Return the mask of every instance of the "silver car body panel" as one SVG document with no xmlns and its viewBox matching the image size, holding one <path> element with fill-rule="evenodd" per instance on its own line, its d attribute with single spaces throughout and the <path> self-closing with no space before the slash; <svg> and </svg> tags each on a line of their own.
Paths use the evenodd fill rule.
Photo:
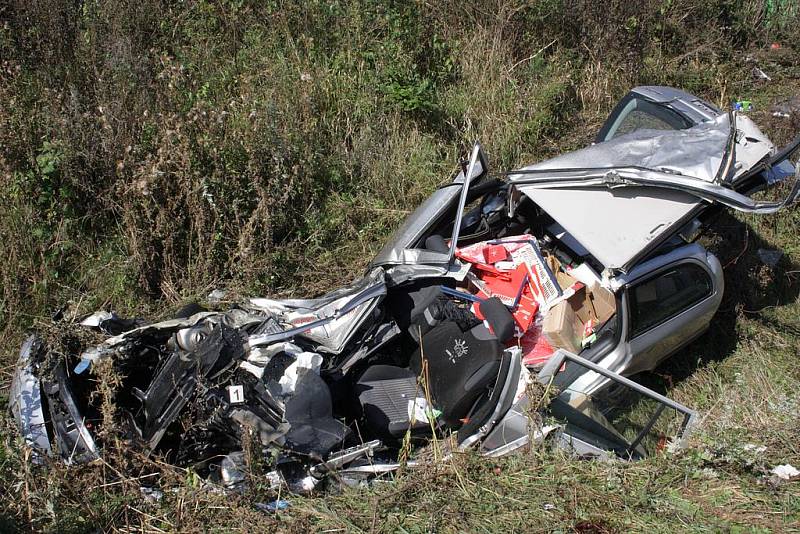
<svg viewBox="0 0 800 534">
<path fill-rule="evenodd" d="M 268 313 L 286 328 L 280 331 L 253 336 L 249 340 L 249 347 L 265 346 L 297 336 L 303 337 L 319 344 L 319 349 L 336 354 L 342 351 L 359 327 L 375 309 L 386 294 L 387 289 L 383 269 L 379 267 L 374 269 L 365 277 L 344 288 L 335 291 L 318 299 L 295 300 L 251 299 L 250 304 L 258 310 Z"/>
<path fill-rule="evenodd" d="M 459 201 L 461 207 L 456 214 L 457 223 L 460 223 L 467 192 L 471 182 L 485 173 L 488 169 L 480 146 L 477 142 L 472 150 L 468 170 L 470 178 L 464 188 L 465 172 L 459 172 L 452 182 L 438 189 L 409 216 L 372 261 L 371 266 L 414 264 L 449 264 L 452 259 L 461 224 L 454 225 L 455 240 L 451 241 L 449 254 L 414 247 L 435 222 L 439 220 Z"/>
<path fill-rule="evenodd" d="M 699 244 L 690 244 L 658 256 L 635 267 L 630 273 L 611 279 L 609 285 L 618 296 L 617 327 L 621 333 L 618 344 L 595 362 L 609 371 L 628 376 L 657 367 L 660 362 L 689 343 L 706 330 L 721 301 L 724 290 L 724 278 L 722 268 L 717 258 Z M 687 263 L 697 264 L 708 273 L 712 284 L 711 293 L 702 300 L 677 313 L 658 325 L 634 338 L 630 338 L 631 323 L 629 289 L 638 282 L 649 278 L 668 268 Z M 608 380 L 602 376 L 589 373 L 576 382 L 572 387 L 590 394 L 596 392 L 608 385 Z"/>
<path fill-rule="evenodd" d="M 663 86 L 639 86 L 634 88 L 631 92 L 641 95 L 653 101 L 664 105 L 676 111 L 696 124 L 696 123 L 710 121 L 717 117 L 722 112 L 717 108 L 711 105 L 695 96 L 675 88 Z"/>
<path fill-rule="evenodd" d="M 746 116 L 734 118 L 739 134 L 732 134 L 728 115 L 721 115 L 713 120 L 681 131 L 638 130 L 627 135 L 509 173 L 509 180 L 560 224 L 592 254 L 606 269 L 625 271 L 630 269 L 650 244 L 675 231 L 704 201 L 719 202 L 747 211 L 774 211 L 784 203 L 759 204 L 725 186 L 775 151 L 775 147 Z"/>
<path fill-rule="evenodd" d="M 796 198 L 796 188 L 783 201 L 756 201 L 727 187 L 712 183 L 701 182 L 693 178 L 673 175 L 666 173 L 631 167 L 610 169 L 597 169 L 537 171 L 536 174 L 547 174 L 542 178 L 531 178 L 516 180 L 519 187 L 525 191 L 533 189 L 583 189 L 600 187 L 612 190 L 627 187 L 652 187 L 689 193 L 695 197 L 713 203 L 715 202 L 742 212 L 761 214 L 773 214 Z"/>
<path fill-rule="evenodd" d="M 40 382 L 33 372 L 31 357 L 35 347 L 38 342 L 36 337 L 32 335 L 26 339 L 21 348 L 14 376 L 9 393 L 10 408 L 26 444 L 33 450 L 33 460 L 37 463 L 43 459 L 41 455 L 49 455 L 51 451 L 50 439 L 47 432 L 43 407 Z"/>
</svg>

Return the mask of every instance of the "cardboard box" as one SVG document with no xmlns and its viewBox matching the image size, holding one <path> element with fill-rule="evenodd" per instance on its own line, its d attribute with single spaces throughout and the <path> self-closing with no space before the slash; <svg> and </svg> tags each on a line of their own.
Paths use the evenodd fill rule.
<svg viewBox="0 0 800 534">
<path fill-rule="evenodd" d="M 588 288 L 584 286 L 577 290 L 575 294 L 551 307 L 544 319 L 542 330 L 549 343 L 555 347 L 563 348 L 577 354 L 581 349 L 581 344 L 584 333 L 584 324 L 593 319 L 598 326 L 602 324 L 615 314 L 616 309 L 614 294 L 601 286 L 596 284 Z"/>
<path fill-rule="evenodd" d="M 614 315 L 616 311 L 616 302 L 613 293 L 598 284 L 595 284 L 589 287 L 583 287 L 567 300 L 581 323 L 585 323 L 591 319 L 595 320 L 597 325 L 601 325 Z"/>
<path fill-rule="evenodd" d="M 556 280 L 562 291 L 565 291 L 574 285 L 578 280 L 561 270 L 561 262 L 553 255 L 546 255 L 546 261 L 547 265 L 556 277 Z"/>
<path fill-rule="evenodd" d="M 580 335 L 583 329 L 583 325 L 574 310 L 571 304 L 568 300 L 563 300 L 550 308 L 544 319 L 542 327 L 542 332 L 550 344 L 554 347 L 563 348 L 577 354 L 581 346 L 581 339 Z"/>
</svg>

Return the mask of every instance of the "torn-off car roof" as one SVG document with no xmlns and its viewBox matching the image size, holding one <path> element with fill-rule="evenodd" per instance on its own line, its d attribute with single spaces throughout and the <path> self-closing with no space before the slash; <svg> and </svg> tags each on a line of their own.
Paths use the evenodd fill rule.
<svg viewBox="0 0 800 534">
<path fill-rule="evenodd" d="M 641 130 L 509 173 L 509 178 L 524 193 L 559 223 L 609 270 L 626 270 L 641 256 L 641 252 L 683 223 L 704 201 L 702 196 L 681 190 L 678 182 L 688 179 L 701 187 L 720 188 L 726 186 L 774 151 L 774 147 L 749 118 L 736 116 L 736 129 L 732 158 L 728 160 L 731 131 L 729 114 L 723 114 L 716 119 L 685 130 Z M 632 179 L 638 174 L 644 176 L 655 171 L 662 180 L 675 176 L 676 188 L 638 186 L 622 182 L 627 187 L 599 187 L 595 185 L 562 187 L 529 183 L 532 176 L 548 177 L 547 171 L 610 171 L 624 168 Z"/>
</svg>

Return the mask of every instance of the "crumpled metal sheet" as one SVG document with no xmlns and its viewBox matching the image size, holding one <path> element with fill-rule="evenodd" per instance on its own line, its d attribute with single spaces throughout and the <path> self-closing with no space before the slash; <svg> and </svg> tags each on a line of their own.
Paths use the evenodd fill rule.
<svg viewBox="0 0 800 534">
<path fill-rule="evenodd" d="M 337 290 L 318 299 L 304 300 L 277 300 L 260 298 L 250 300 L 251 305 L 256 309 L 264 311 L 270 314 L 287 328 L 278 332 L 251 336 L 249 343 L 250 348 L 270 344 L 297 336 L 303 337 L 319 345 L 319 349 L 335 354 L 341 353 L 359 327 L 369 316 L 386 294 L 385 272 L 379 267 L 372 270 L 367 276 L 344 288 Z"/>
<path fill-rule="evenodd" d="M 15 379 L 12 383 L 9 393 L 10 408 L 26 444 L 33 450 L 33 460 L 37 462 L 42 460 L 42 455 L 46 456 L 51 453 L 51 445 L 45 422 L 40 383 L 38 377 L 34 374 L 32 356 L 39 348 L 40 343 L 35 336 L 31 335 L 26 339 L 21 348 L 16 373 Z"/>
<path fill-rule="evenodd" d="M 722 114 L 712 121 L 701 123 L 691 128 L 680 130 L 658 130 L 640 129 L 625 135 L 572 152 L 523 168 L 523 170 L 545 170 L 629 167 L 637 167 L 689 176 L 708 182 L 715 181 L 727 151 L 731 126 L 728 114 Z M 775 147 L 767 146 L 767 153 Z M 512 175 L 512 181 L 517 177 Z"/>
<path fill-rule="evenodd" d="M 728 184 L 775 151 L 775 147 L 747 117 L 736 116 L 736 130 L 732 131 L 728 113 L 686 130 L 663 131 L 641 130 L 509 173 L 509 179 L 565 229 L 609 270 L 626 270 L 651 243 L 670 233 L 705 201 L 719 201 L 745 211 L 771 212 L 784 204 L 758 204 L 728 188 Z M 735 141 L 729 154 L 729 141 Z M 543 183 L 525 185 L 526 181 Z M 559 175 L 565 183 L 559 185 Z"/>
</svg>

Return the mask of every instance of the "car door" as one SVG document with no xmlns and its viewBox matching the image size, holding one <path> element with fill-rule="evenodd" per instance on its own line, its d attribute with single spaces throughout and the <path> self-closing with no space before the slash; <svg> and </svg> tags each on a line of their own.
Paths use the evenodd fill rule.
<svg viewBox="0 0 800 534">
<path fill-rule="evenodd" d="M 693 340 L 706 330 L 720 303 L 724 289 L 724 279 L 721 266 L 717 258 L 698 244 L 691 244 L 683 247 L 645 263 L 620 280 L 624 284 L 622 301 L 626 315 L 625 328 L 625 340 L 630 358 L 624 373 L 630 375 L 655 368 L 661 361 Z"/>
<path fill-rule="evenodd" d="M 481 444 L 481 453 L 490 457 L 499 457 L 520 449 L 532 441 L 540 442 L 550 435 L 554 436 L 556 445 L 582 457 L 608 459 L 616 457 L 627 460 L 639 459 L 662 451 L 667 448 L 674 450 L 684 446 L 697 415 L 693 410 L 601 366 L 560 348 L 537 374 L 537 379 L 552 396 L 546 407 L 538 408 L 539 399 L 531 399 L 526 390 L 491 430 Z M 580 383 L 603 382 L 613 386 L 614 395 L 610 396 L 602 391 L 587 393 Z M 533 409 L 540 410 L 543 417 L 533 414 Z"/>
<path fill-rule="evenodd" d="M 556 394 L 545 411 L 562 427 L 557 436 L 559 445 L 583 457 L 618 458 L 629 460 L 637 459 L 684 446 L 696 419 L 696 412 L 631 380 L 564 350 L 559 350 L 536 377 Z M 612 387 L 607 390 L 587 393 L 576 383 L 606 380 Z"/>
</svg>

